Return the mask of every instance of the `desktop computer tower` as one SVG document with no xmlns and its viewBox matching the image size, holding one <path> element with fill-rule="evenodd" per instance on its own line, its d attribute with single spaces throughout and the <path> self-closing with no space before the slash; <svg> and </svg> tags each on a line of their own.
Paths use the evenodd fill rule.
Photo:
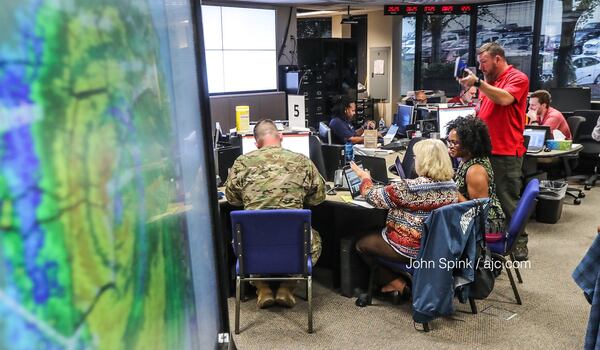
<svg viewBox="0 0 600 350">
<path fill-rule="evenodd" d="M 229 168 L 231 168 L 236 159 L 241 155 L 241 147 L 237 146 L 229 146 L 215 149 L 215 157 L 217 174 L 218 174 L 221 180 L 221 184 L 217 184 L 219 185 L 223 184 L 227 180 L 228 172 Z"/>
<path fill-rule="evenodd" d="M 347 297 L 357 297 L 358 295 L 367 291 L 369 278 L 369 267 L 363 261 L 356 250 L 355 245 L 358 237 L 350 236 L 352 237 L 345 237 L 340 240 L 340 282 L 341 294 Z"/>
</svg>

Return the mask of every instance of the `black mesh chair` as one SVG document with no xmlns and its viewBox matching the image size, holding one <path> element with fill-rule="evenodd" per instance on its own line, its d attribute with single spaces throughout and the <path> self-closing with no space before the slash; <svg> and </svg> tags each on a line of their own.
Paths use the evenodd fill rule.
<svg viewBox="0 0 600 350">
<path fill-rule="evenodd" d="M 580 124 L 579 128 L 578 143 L 584 146 L 580 153 L 580 160 L 584 161 L 588 160 L 592 162 L 594 166 L 594 174 L 585 177 L 585 184 L 584 186 L 585 190 L 589 190 L 595 184 L 598 179 L 600 168 L 600 142 L 593 140 L 591 134 L 598 121 L 600 114 L 600 110 L 576 110 L 573 115 L 582 117 L 586 120 Z"/>
<path fill-rule="evenodd" d="M 568 125 L 572 135 L 573 143 L 579 143 L 581 126 L 586 120 L 584 117 L 578 116 L 572 116 L 567 119 Z M 571 169 L 577 167 L 579 158 L 578 154 L 561 158 L 563 162 L 565 173 L 565 178 L 569 178 L 571 175 Z M 582 189 L 577 188 L 573 187 L 568 187 L 567 190 L 566 195 L 573 197 L 574 204 L 579 205 L 581 202 L 581 198 L 585 198 L 585 194 Z"/>
</svg>

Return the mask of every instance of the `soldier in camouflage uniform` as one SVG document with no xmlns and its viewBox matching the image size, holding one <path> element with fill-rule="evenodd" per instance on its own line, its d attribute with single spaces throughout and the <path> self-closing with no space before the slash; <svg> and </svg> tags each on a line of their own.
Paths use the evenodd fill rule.
<svg viewBox="0 0 600 350">
<path fill-rule="evenodd" d="M 275 124 L 270 120 L 263 120 L 254 127 L 254 135 L 258 150 L 249 153 L 241 156 L 236 160 L 227 179 L 225 192 L 228 202 L 234 205 L 243 206 L 245 210 L 264 209 L 302 209 L 304 205 L 313 206 L 325 200 L 325 183 L 312 161 L 305 156 L 282 148 L 281 144 L 282 136 L 277 130 Z M 264 308 L 277 303 L 284 306 L 291 307 L 295 305 L 295 299 L 292 292 L 296 282 L 285 282 L 280 284 L 274 299 L 272 291 L 267 282 L 255 281 L 258 296 L 257 303 L 258 307 Z M 312 243 L 311 251 L 313 264 L 316 264 L 321 252 L 321 239 L 317 231 L 313 229 L 311 237 Z"/>
</svg>

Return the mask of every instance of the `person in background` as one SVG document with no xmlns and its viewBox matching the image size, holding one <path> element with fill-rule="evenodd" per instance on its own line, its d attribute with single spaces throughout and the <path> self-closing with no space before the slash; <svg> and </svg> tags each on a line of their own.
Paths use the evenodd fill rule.
<svg viewBox="0 0 600 350">
<path fill-rule="evenodd" d="M 225 185 L 225 194 L 229 203 L 238 206 L 243 205 L 245 210 L 266 209 L 301 209 L 305 206 L 313 206 L 319 204 L 325 200 L 325 183 L 313 162 L 304 155 L 287 150 L 281 147 L 282 135 L 278 131 L 273 121 L 267 119 L 259 122 L 254 128 L 254 135 L 258 149 L 237 158 L 232 167 Z M 293 292 L 296 282 L 284 282 L 279 285 L 275 298 L 268 283 L 256 280 L 254 284 L 257 289 L 257 306 L 262 309 L 275 303 L 292 308 L 296 303 Z M 318 232 L 313 229 L 311 236 L 311 253 L 313 265 L 317 262 L 321 252 L 321 240 Z"/>
<path fill-rule="evenodd" d="M 460 158 L 460 162 L 454 176 L 459 193 L 459 202 L 480 198 L 490 198 L 490 206 L 486 223 L 485 235 L 503 235 L 505 231 L 505 216 L 496 193 L 496 188 L 494 180 L 494 174 L 489 159 L 492 147 L 487 127 L 482 120 L 474 116 L 459 117 L 447 124 L 449 155 L 453 158 Z"/>
<path fill-rule="evenodd" d="M 474 86 L 467 88 L 463 86 L 463 88 L 461 88 L 460 95 L 454 97 L 447 101 L 447 103 L 453 105 L 451 104 L 457 105 L 459 104 L 469 106 L 474 106 L 474 100 L 476 99 L 477 93 L 477 88 Z"/>
<path fill-rule="evenodd" d="M 375 264 L 376 257 L 380 256 L 395 261 L 407 263 L 416 258 L 419 251 L 424 222 L 432 210 L 458 201 L 458 195 L 456 185 L 452 180 L 453 172 L 447 148 L 442 141 L 434 139 L 425 139 L 414 144 L 415 168 L 419 178 L 393 182 L 386 186 L 375 186 L 368 172 L 351 163 L 352 168 L 361 180 L 360 191 L 370 205 L 375 207 L 389 210 L 385 226 L 382 230 L 368 234 L 357 242 L 356 249 L 368 265 Z M 404 279 L 381 265 L 379 270 L 381 274 L 382 292 L 394 292 L 406 296 L 410 295 Z"/>
<path fill-rule="evenodd" d="M 413 100 L 414 105 L 426 105 L 428 101 L 427 102 L 427 97 L 424 90 L 416 90 L 415 93 Z"/>
<path fill-rule="evenodd" d="M 597 124 L 594 128 L 592 132 L 592 138 L 597 141 L 600 141 L 600 119 L 599 117 Z"/>
<path fill-rule="evenodd" d="M 357 130 L 354 129 L 352 122 L 355 116 L 356 108 L 356 102 L 345 96 L 343 96 L 333 108 L 333 116 L 329 124 L 331 130 L 332 142 L 336 144 L 344 144 L 348 142 L 355 144 L 359 144 L 364 143 L 363 133 L 366 128 L 371 129 L 375 129 L 375 123 L 372 121 L 367 121 L 362 127 Z"/>
<path fill-rule="evenodd" d="M 540 125 L 549 126 L 552 132 L 557 129 L 568 139 L 572 139 L 572 135 L 567 122 L 562 113 L 550 106 L 551 96 L 549 92 L 545 90 L 537 90 L 530 95 L 529 102 L 529 110 L 526 115 L 529 119 L 529 124 L 534 125 Z"/>
<path fill-rule="evenodd" d="M 522 185 L 521 181 L 523 156 L 526 151 L 523 134 L 525 123 L 527 97 L 529 86 L 529 80 L 526 75 L 507 63 L 503 47 L 495 42 L 483 44 L 478 50 L 479 70 L 483 72 L 484 81 L 466 68 L 467 76 L 458 81 L 467 88 L 473 86 L 478 87 L 480 94 L 480 102 L 477 114 L 488 126 L 492 147 L 490 161 L 493 171 L 497 194 L 508 222 L 517 206 Z M 527 241 L 527 235 L 523 234 L 517 243 L 514 257 L 518 260 L 526 260 L 528 256 Z"/>
</svg>

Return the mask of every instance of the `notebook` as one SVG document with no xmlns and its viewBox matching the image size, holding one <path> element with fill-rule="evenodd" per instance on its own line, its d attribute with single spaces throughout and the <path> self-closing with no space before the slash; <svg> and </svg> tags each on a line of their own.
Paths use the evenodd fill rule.
<svg viewBox="0 0 600 350">
<path fill-rule="evenodd" d="M 524 130 L 524 135 L 529 135 L 530 139 L 527 150 L 527 152 L 532 153 L 538 153 L 543 151 L 546 141 L 550 132 L 550 128 L 547 126 L 539 126 L 527 125 Z"/>
</svg>

